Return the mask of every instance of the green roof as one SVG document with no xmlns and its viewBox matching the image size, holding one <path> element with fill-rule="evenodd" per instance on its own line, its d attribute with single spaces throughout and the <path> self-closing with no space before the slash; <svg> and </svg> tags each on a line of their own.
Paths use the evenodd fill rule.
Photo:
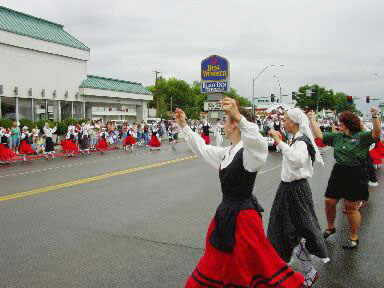
<svg viewBox="0 0 384 288">
<path fill-rule="evenodd" d="M 90 88 L 115 91 L 132 93 L 152 95 L 152 93 L 139 83 L 122 80 L 107 78 L 91 75 L 87 75 L 87 79 L 81 83 L 80 88 Z"/>
<path fill-rule="evenodd" d="M 16 11 L 10 9 L 2 6 L 0 6 L 0 29 L 9 32 L 46 41 L 55 43 L 80 49 L 89 51 L 89 48 L 62 29 L 65 26 L 42 19 Z"/>
</svg>

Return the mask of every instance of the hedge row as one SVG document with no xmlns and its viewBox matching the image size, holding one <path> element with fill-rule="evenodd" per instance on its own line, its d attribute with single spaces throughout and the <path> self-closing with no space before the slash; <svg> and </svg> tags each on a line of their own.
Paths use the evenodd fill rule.
<svg viewBox="0 0 384 288">
<path fill-rule="evenodd" d="M 20 122 L 20 128 L 27 126 L 30 132 L 36 125 L 41 131 L 46 123 L 49 123 L 50 127 L 53 127 L 57 126 L 57 131 L 55 132 L 59 135 L 63 135 L 67 133 L 67 127 L 70 125 L 74 125 L 78 123 L 81 124 L 88 121 L 88 119 L 82 119 L 78 120 L 78 119 L 69 118 L 61 121 L 53 122 L 49 120 L 41 120 L 34 122 L 28 119 L 22 119 L 18 122 Z M 0 127 L 8 128 L 12 128 L 13 120 L 9 119 L 0 119 Z"/>
</svg>

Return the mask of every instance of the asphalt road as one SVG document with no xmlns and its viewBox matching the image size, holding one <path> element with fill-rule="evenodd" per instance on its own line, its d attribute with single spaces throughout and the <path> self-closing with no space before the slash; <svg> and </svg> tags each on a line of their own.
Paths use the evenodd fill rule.
<svg viewBox="0 0 384 288">
<path fill-rule="evenodd" d="M 40 160 L 0 167 L 0 287 L 182 287 L 204 251 L 205 233 L 221 197 L 218 172 L 200 160 L 192 157 L 184 143 L 179 143 L 176 151 L 164 144 L 161 151 L 150 152 L 145 148 L 136 149 L 132 152 L 110 151 L 102 155 L 97 153 L 87 157 L 80 156 L 68 159 Z M 382 226 L 384 196 L 381 190 L 384 183 L 383 171 L 379 171 L 380 187 L 371 190 L 370 201 L 362 211 L 363 221 L 360 238 L 360 245 L 357 251 L 343 251 L 340 244 L 347 238 L 347 221 L 339 206 L 337 221 L 338 232 L 327 240 L 332 262 L 325 264 L 317 262 L 321 276 L 316 287 L 383 287 L 384 237 Z M 267 163 L 257 177 L 254 192 L 266 210 L 263 220 L 266 229 L 273 199 L 279 183 L 281 166 L 281 154 L 270 151 Z M 316 164 L 315 175 L 310 181 L 316 210 L 321 226 L 325 227 L 323 195 L 333 163 L 332 150 L 324 152 L 325 168 Z"/>
</svg>

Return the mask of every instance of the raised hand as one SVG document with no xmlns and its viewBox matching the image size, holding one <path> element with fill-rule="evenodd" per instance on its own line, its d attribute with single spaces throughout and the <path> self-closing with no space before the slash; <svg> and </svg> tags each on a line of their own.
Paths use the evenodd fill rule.
<svg viewBox="0 0 384 288">
<path fill-rule="evenodd" d="M 309 121 L 315 121 L 316 123 L 316 117 L 313 111 L 312 110 L 307 113 L 307 117 L 309 118 Z"/>
<path fill-rule="evenodd" d="M 277 131 L 273 129 L 270 129 L 268 133 L 271 137 L 273 137 L 276 142 L 278 143 L 282 141 L 282 139 L 281 134 Z"/>
<path fill-rule="evenodd" d="M 184 128 L 186 125 L 186 116 L 183 110 L 182 110 L 178 108 L 177 108 L 175 112 L 176 112 L 176 119 L 175 117 L 176 122 L 180 125 L 181 128 Z"/>
<path fill-rule="evenodd" d="M 377 116 L 378 110 L 376 107 L 371 107 L 370 110 L 371 114 L 373 117 Z"/>
<path fill-rule="evenodd" d="M 240 121 L 241 117 L 241 115 L 239 111 L 235 100 L 231 98 L 227 97 L 226 97 L 220 101 L 223 111 L 231 117 L 234 121 L 238 123 Z"/>
</svg>

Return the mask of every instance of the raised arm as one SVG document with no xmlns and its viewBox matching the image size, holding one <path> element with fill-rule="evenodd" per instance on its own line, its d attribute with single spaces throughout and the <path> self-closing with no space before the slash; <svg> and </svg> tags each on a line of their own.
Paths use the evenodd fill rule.
<svg viewBox="0 0 384 288">
<path fill-rule="evenodd" d="M 265 163 L 267 158 L 268 152 L 268 145 L 266 140 L 260 133 L 257 124 L 247 121 L 244 116 L 241 115 L 237 107 L 236 100 L 229 98 L 224 98 L 222 101 L 222 107 L 224 112 L 232 119 L 236 122 L 240 130 L 241 134 L 241 139 L 243 142 L 244 151 L 243 154 L 243 165 L 246 170 L 250 172 L 255 172 L 261 169 L 261 168 Z"/>
<path fill-rule="evenodd" d="M 244 151 L 243 154 L 243 164 L 245 169 L 250 172 L 255 172 L 261 169 L 264 165 L 266 161 L 268 153 L 268 145 L 267 140 L 263 137 L 259 131 L 259 128 L 257 124 L 247 121 L 244 116 L 241 116 L 238 126 L 241 132 L 241 139 L 243 142 Z"/>
<path fill-rule="evenodd" d="M 323 140 L 323 135 L 316 120 L 315 115 L 312 111 L 311 111 L 307 113 L 312 129 L 312 131 L 314 135 L 315 138 L 319 138 L 319 139 Z"/>
<path fill-rule="evenodd" d="M 374 107 L 373 106 L 370 110 L 372 117 L 373 128 L 372 132 L 372 136 L 376 141 L 376 139 L 380 139 L 381 133 L 381 124 L 379 119 L 377 116 L 377 109 Z"/>
<path fill-rule="evenodd" d="M 192 130 L 186 123 L 186 118 L 185 114 L 181 109 L 177 108 L 176 111 L 176 121 L 182 129 L 185 134 L 187 141 L 193 153 L 197 155 L 198 157 L 203 159 L 216 169 L 219 169 L 221 164 L 223 155 L 228 148 L 216 147 L 210 145 L 206 145 L 204 140 L 201 136 L 194 132 Z"/>
</svg>

